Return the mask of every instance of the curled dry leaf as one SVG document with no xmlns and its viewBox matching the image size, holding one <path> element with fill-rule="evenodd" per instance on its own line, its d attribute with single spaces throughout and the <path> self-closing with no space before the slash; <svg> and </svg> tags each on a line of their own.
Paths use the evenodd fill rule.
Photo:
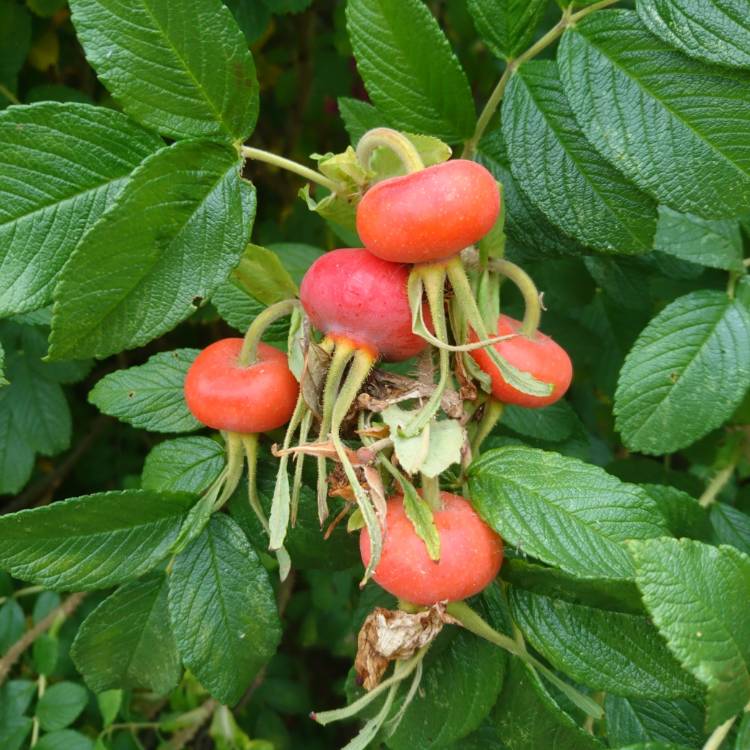
<svg viewBox="0 0 750 750">
<path fill-rule="evenodd" d="M 459 624 L 454 618 L 447 614 L 445 602 L 413 614 L 397 610 L 390 610 L 378 607 L 368 616 L 358 634 L 358 649 L 355 661 L 355 669 L 360 683 L 368 692 L 377 686 L 391 661 L 407 659 L 414 655 L 417 651 L 435 639 L 445 624 Z"/>
<path fill-rule="evenodd" d="M 374 370 L 364 392 L 360 394 L 358 400 L 360 408 L 376 413 L 380 413 L 390 406 L 410 399 L 428 399 L 435 389 L 435 385 L 394 373 L 378 370 Z M 446 389 L 441 402 L 442 408 L 448 417 L 458 419 L 463 416 L 463 405 L 461 397 L 457 391 L 450 389 Z"/>
</svg>

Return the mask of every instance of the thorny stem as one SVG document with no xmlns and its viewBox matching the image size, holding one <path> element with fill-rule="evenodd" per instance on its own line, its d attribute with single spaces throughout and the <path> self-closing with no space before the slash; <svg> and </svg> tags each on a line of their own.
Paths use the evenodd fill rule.
<svg viewBox="0 0 750 750">
<path fill-rule="evenodd" d="M 395 130 L 383 127 L 379 127 L 370 130 L 362 136 L 357 146 L 356 153 L 359 161 L 366 170 L 369 166 L 370 160 L 375 150 L 380 147 L 388 148 L 399 158 L 407 172 L 412 173 L 423 169 L 424 165 L 419 153 L 413 144 L 406 136 Z"/>
<path fill-rule="evenodd" d="M 342 186 L 314 170 L 289 159 L 261 149 L 244 146 L 241 149 L 241 153 L 244 158 L 264 162 L 297 174 L 302 177 L 329 189 L 333 193 L 337 193 L 342 190 Z"/>
<path fill-rule="evenodd" d="M 238 364 L 242 367 L 248 367 L 256 363 L 258 346 L 265 331 L 278 319 L 290 315 L 299 305 L 299 301 L 295 299 L 286 299 L 270 306 L 257 316 L 249 327 L 244 337 L 243 344 L 238 359 Z"/>
<path fill-rule="evenodd" d="M 519 331 L 523 336 L 531 337 L 535 334 L 539 325 L 541 316 L 541 306 L 539 293 L 531 277 L 519 266 L 509 261 L 502 259 L 496 259 L 489 262 L 489 268 L 512 281 L 520 291 L 524 299 L 525 309 L 522 325 Z"/>
<path fill-rule="evenodd" d="M 586 16 L 595 11 L 614 4 L 619 0 L 602 0 L 575 13 L 572 12 L 572 6 L 567 7 L 558 23 L 523 53 L 516 58 L 509 61 L 498 82 L 479 116 L 473 135 L 465 143 L 461 158 L 471 158 L 474 154 L 479 143 L 502 100 L 509 80 L 521 64 L 533 58 L 557 40 L 565 30 Z"/>
</svg>

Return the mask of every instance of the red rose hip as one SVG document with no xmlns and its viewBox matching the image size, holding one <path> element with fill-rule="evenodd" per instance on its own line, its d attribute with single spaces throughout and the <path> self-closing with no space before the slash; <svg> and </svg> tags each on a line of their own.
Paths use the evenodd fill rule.
<svg viewBox="0 0 750 750">
<path fill-rule="evenodd" d="M 357 230 L 367 250 L 385 260 L 395 262 L 418 263 L 446 259 L 479 240 L 490 231 L 500 212 L 500 195 L 496 181 L 489 171 L 476 162 L 459 159 L 445 162 L 402 176 L 387 179 L 377 183 L 366 192 L 357 209 Z"/>
<path fill-rule="evenodd" d="M 383 588 L 399 598 L 414 604 L 429 606 L 444 600 L 453 601 L 462 600 L 483 590 L 497 575 L 503 561 L 503 544 L 501 538 L 483 522 L 466 499 L 443 491 L 441 495 L 443 509 L 434 512 L 434 520 L 439 533 L 441 554 L 439 562 L 431 560 L 424 543 L 417 535 L 404 510 L 402 495 L 388 499 L 384 543 L 381 558 L 373 574 L 374 580 Z M 360 536 L 360 550 L 363 563 L 367 565 L 370 558 L 370 540 L 367 530 L 363 529 Z"/>
<path fill-rule="evenodd" d="M 331 338 L 346 339 L 359 348 L 367 349 L 389 361 L 401 361 L 419 353 L 428 346 L 423 339 L 412 332 L 411 315 L 407 293 L 409 270 L 407 266 L 382 260 L 361 249 L 337 249 L 322 256 L 315 261 L 304 276 L 300 290 L 301 302 L 313 326 Z"/>
<path fill-rule="evenodd" d="M 553 386 L 552 392 L 544 397 L 523 393 L 507 383 L 485 349 L 477 349 L 470 352 L 480 368 L 490 375 L 492 382 L 492 395 L 501 402 L 532 408 L 542 407 L 555 402 L 563 396 L 571 383 L 573 372 L 572 364 L 567 352 L 551 338 L 537 330 L 531 337 L 521 335 L 493 344 L 495 350 L 512 365 L 521 371 L 529 373 L 537 379 Z M 498 320 L 497 335 L 503 336 L 519 332 L 522 322 L 501 314 Z"/>
<path fill-rule="evenodd" d="M 258 343 L 257 362 L 248 366 L 239 365 L 238 359 L 243 343 L 242 338 L 226 338 L 211 344 L 200 353 L 189 369 L 184 383 L 184 392 L 188 407 L 197 420 L 211 428 L 244 434 L 259 433 L 277 428 L 288 422 L 294 410 L 299 391 L 298 383 L 289 369 L 286 355 L 273 347 L 262 343 Z"/>
</svg>

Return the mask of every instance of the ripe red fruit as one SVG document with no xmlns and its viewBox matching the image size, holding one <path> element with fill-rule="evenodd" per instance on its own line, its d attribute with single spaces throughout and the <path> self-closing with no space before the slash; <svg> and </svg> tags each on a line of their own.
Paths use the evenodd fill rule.
<svg viewBox="0 0 750 750">
<path fill-rule="evenodd" d="M 553 391 L 547 396 L 536 396 L 521 392 L 507 383 L 485 349 L 477 349 L 470 352 L 482 370 L 490 375 L 492 382 L 492 395 L 501 402 L 532 408 L 542 407 L 555 402 L 563 396 L 571 383 L 573 372 L 572 364 L 567 352 L 550 337 L 538 331 L 531 337 L 520 335 L 493 345 L 497 352 L 512 365 L 524 372 L 531 373 L 536 379 L 553 385 Z M 518 332 L 521 326 L 521 322 L 502 314 L 498 319 L 497 336 L 503 336 Z"/>
<path fill-rule="evenodd" d="M 340 338 L 348 340 L 358 348 L 367 349 L 389 361 L 400 361 L 416 355 L 428 345 L 424 340 L 412 332 L 411 315 L 407 293 L 409 270 L 406 266 L 381 260 L 362 249 L 338 249 L 325 254 L 315 261 L 304 276 L 300 290 L 301 302 L 314 327 L 333 339 Z"/>
<path fill-rule="evenodd" d="M 367 190 L 357 209 L 357 230 L 368 251 L 387 261 L 414 263 L 440 260 L 451 256 L 479 240 L 488 233 L 497 219 L 500 209 L 500 196 L 496 181 L 487 169 L 473 161 L 459 159 L 441 163 L 407 175 L 383 180 Z"/>
<path fill-rule="evenodd" d="M 482 521 L 466 499 L 446 492 L 441 492 L 443 508 L 433 514 L 440 538 L 441 557 L 437 562 L 430 559 L 424 543 L 417 535 L 404 510 L 402 495 L 388 499 L 384 542 L 381 559 L 373 575 L 375 581 L 386 590 L 403 600 L 420 605 L 431 605 L 444 600 L 453 601 L 461 600 L 482 591 L 497 575 L 503 561 L 503 544 L 501 538 Z M 360 552 L 364 565 L 368 564 L 370 557 L 370 540 L 367 530 L 363 529 L 360 536 Z"/>
<path fill-rule="evenodd" d="M 238 359 L 243 343 L 242 338 L 226 338 L 211 344 L 200 353 L 189 369 L 184 384 L 184 392 L 188 407 L 198 421 L 212 428 L 245 434 L 264 432 L 282 426 L 290 419 L 298 397 L 299 385 L 289 369 L 286 355 L 272 346 L 259 342 L 256 362 L 246 367 L 239 364 Z"/>
</svg>

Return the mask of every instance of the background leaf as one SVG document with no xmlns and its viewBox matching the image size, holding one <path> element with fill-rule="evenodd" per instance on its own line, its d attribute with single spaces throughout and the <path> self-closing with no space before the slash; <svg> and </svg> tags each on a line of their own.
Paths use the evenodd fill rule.
<svg viewBox="0 0 750 750">
<path fill-rule="evenodd" d="M 128 113 L 137 120 L 173 138 L 203 136 L 242 140 L 254 130 L 258 110 L 258 87 L 253 60 L 247 48 L 247 43 L 230 12 L 219 0 L 196 0 L 192 2 L 154 2 L 150 0 L 71 0 L 74 26 L 87 58 L 103 82 Z"/>
<path fill-rule="evenodd" d="M 16 91 L 16 78 L 26 56 L 31 40 L 31 17 L 26 8 L 14 0 L 0 0 L 0 82 L 12 92 Z M 4 94 L 0 93 L 0 108 L 10 103 Z"/>
<path fill-rule="evenodd" d="M 219 442 L 208 437 L 192 436 L 162 442 L 152 449 L 145 461 L 142 477 L 142 488 L 159 491 L 201 493 L 216 479 L 225 463 L 225 447 Z"/>
<path fill-rule="evenodd" d="M 563 35 L 558 53 L 561 79 L 574 113 L 585 134 L 604 156 L 630 179 L 661 202 L 677 210 L 712 218 L 735 216 L 745 211 L 750 201 L 750 154 L 745 147 L 750 129 L 750 109 L 745 105 L 750 97 L 750 76 L 700 64 L 669 48 L 645 29 L 634 10 L 608 10 L 587 17 Z"/>
<path fill-rule="evenodd" d="M 669 453 L 689 445 L 725 421 L 741 401 L 750 383 L 750 314 L 740 302 L 729 299 L 724 293 L 704 290 L 691 293 L 676 300 L 659 313 L 641 334 L 626 359 L 620 374 L 615 400 L 616 427 L 622 433 L 623 441 L 630 449 L 657 454 Z"/>
<path fill-rule="evenodd" d="M 43 102 L 32 106 L 13 108 L 0 114 L 0 202 L 0 316 L 43 307 L 52 301 L 52 291 L 63 266 L 83 236 L 120 192 L 130 172 L 143 160 L 163 145 L 161 138 L 141 128 L 124 115 L 109 109 L 81 104 Z"/>
<path fill-rule="evenodd" d="M 522 66 L 511 80 L 503 105 L 503 128 L 513 173 L 521 187 L 552 222 L 584 244 L 606 252 L 638 253 L 650 249 L 656 224 L 656 204 L 606 162 L 588 142 L 579 128 L 563 92 L 555 63 L 550 61 L 533 61 Z"/>
<path fill-rule="evenodd" d="M 156 432 L 186 432 L 194 430 L 201 426 L 188 410 L 184 395 L 184 381 L 188 370 L 198 353 L 198 349 L 179 349 L 171 352 L 164 352 L 153 355 L 144 365 L 129 368 L 111 373 L 100 380 L 89 394 L 89 400 L 102 412 L 140 428 Z"/>
<path fill-rule="evenodd" d="M 433 136 L 449 142 L 457 142 L 471 135 L 475 120 L 475 110 L 468 81 L 445 36 L 426 6 L 419 0 L 347 0 L 347 26 L 358 69 L 373 102 L 396 128 Z"/>
<path fill-rule="evenodd" d="M 546 8 L 545 0 L 533 0 L 529 2 L 522 0 L 468 0 L 467 5 L 477 30 L 493 54 L 501 58 L 512 59 L 529 46 Z"/>
<path fill-rule="evenodd" d="M 0 517 L 0 567 L 20 578 L 53 588 L 82 590 L 104 588 L 139 576 L 151 569 L 165 557 L 193 500 L 192 496 L 138 490 L 107 492 L 70 499 L 47 506 Z"/>
<path fill-rule="evenodd" d="M 172 624 L 179 652 L 185 664 L 205 687 L 219 700 L 230 705 L 238 701 L 256 673 L 274 653 L 280 638 L 280 623 L 268 575 L 236 523 L 227 516 L 219 514 L 214 516 L 204 530 L 176 560 L 170 580 L 169 605 Z"/>
<path fill-rule="evenodd" d="M 240 178 L 237 155 L 232 148 L 205 141 L 184 141 L 163 149 L 145 161 L 122 191 L 117 202 L 88 233 L 66 265 L 56 291 L 50 354 L 53 358 L 103 356 L 146 343 L 185 319 L 227 276 L 247 243 L 255 213 L 255 192 L 253 186 Z"/>
<path fill-rule="evenodd" d="M 595 466 L 554 453 L 521 446 L 510 446 L 485 452 L 469 469 L 469 484 L 472 503 L 482 518 L 508 542 L 532 556 L 584 578 L 631 578 L 633 569 L 624 544 L 624 540 L 659 536 L 667 532 L 654 501 L 631 485 L 624 484 Z"/>
<path fill-rule="evenodd" d="M 79 629 L 71 654 L 77 667 L 90 688 L 97 693 L 114 688 L 144 688 L 163 695 L 176 685 L 181 673 L 181 666 L 170 624 L 167 603 L 167 579 L 160 575 L 124 585 L 102 602 L 86 619 Z"/>
<path fill-rule="evenodd" d="M 46 731 L 53 731 L 63 729 L 73 723 L 83 710 L 88 702 L 89 697 L 87 689 L 76 683 L 65 681 L 50 686 L 39 700 L 36 710 L 36 715 L 39 720 L 41 728 Z"/>
<path fill-rule="evenodd" d="M 731 547 L 714 548 L 696 541 L 661 539 L 631 543 L 636 569 L 636 579 L 645 603 L 657 626 L 675 655 L 708 689 L 707 712 L 707 727 L 709 731 L 743 709 L 750 698 L 750 620 L 745 603 L 750 595 L 750 558 Z"/>
</svg>

